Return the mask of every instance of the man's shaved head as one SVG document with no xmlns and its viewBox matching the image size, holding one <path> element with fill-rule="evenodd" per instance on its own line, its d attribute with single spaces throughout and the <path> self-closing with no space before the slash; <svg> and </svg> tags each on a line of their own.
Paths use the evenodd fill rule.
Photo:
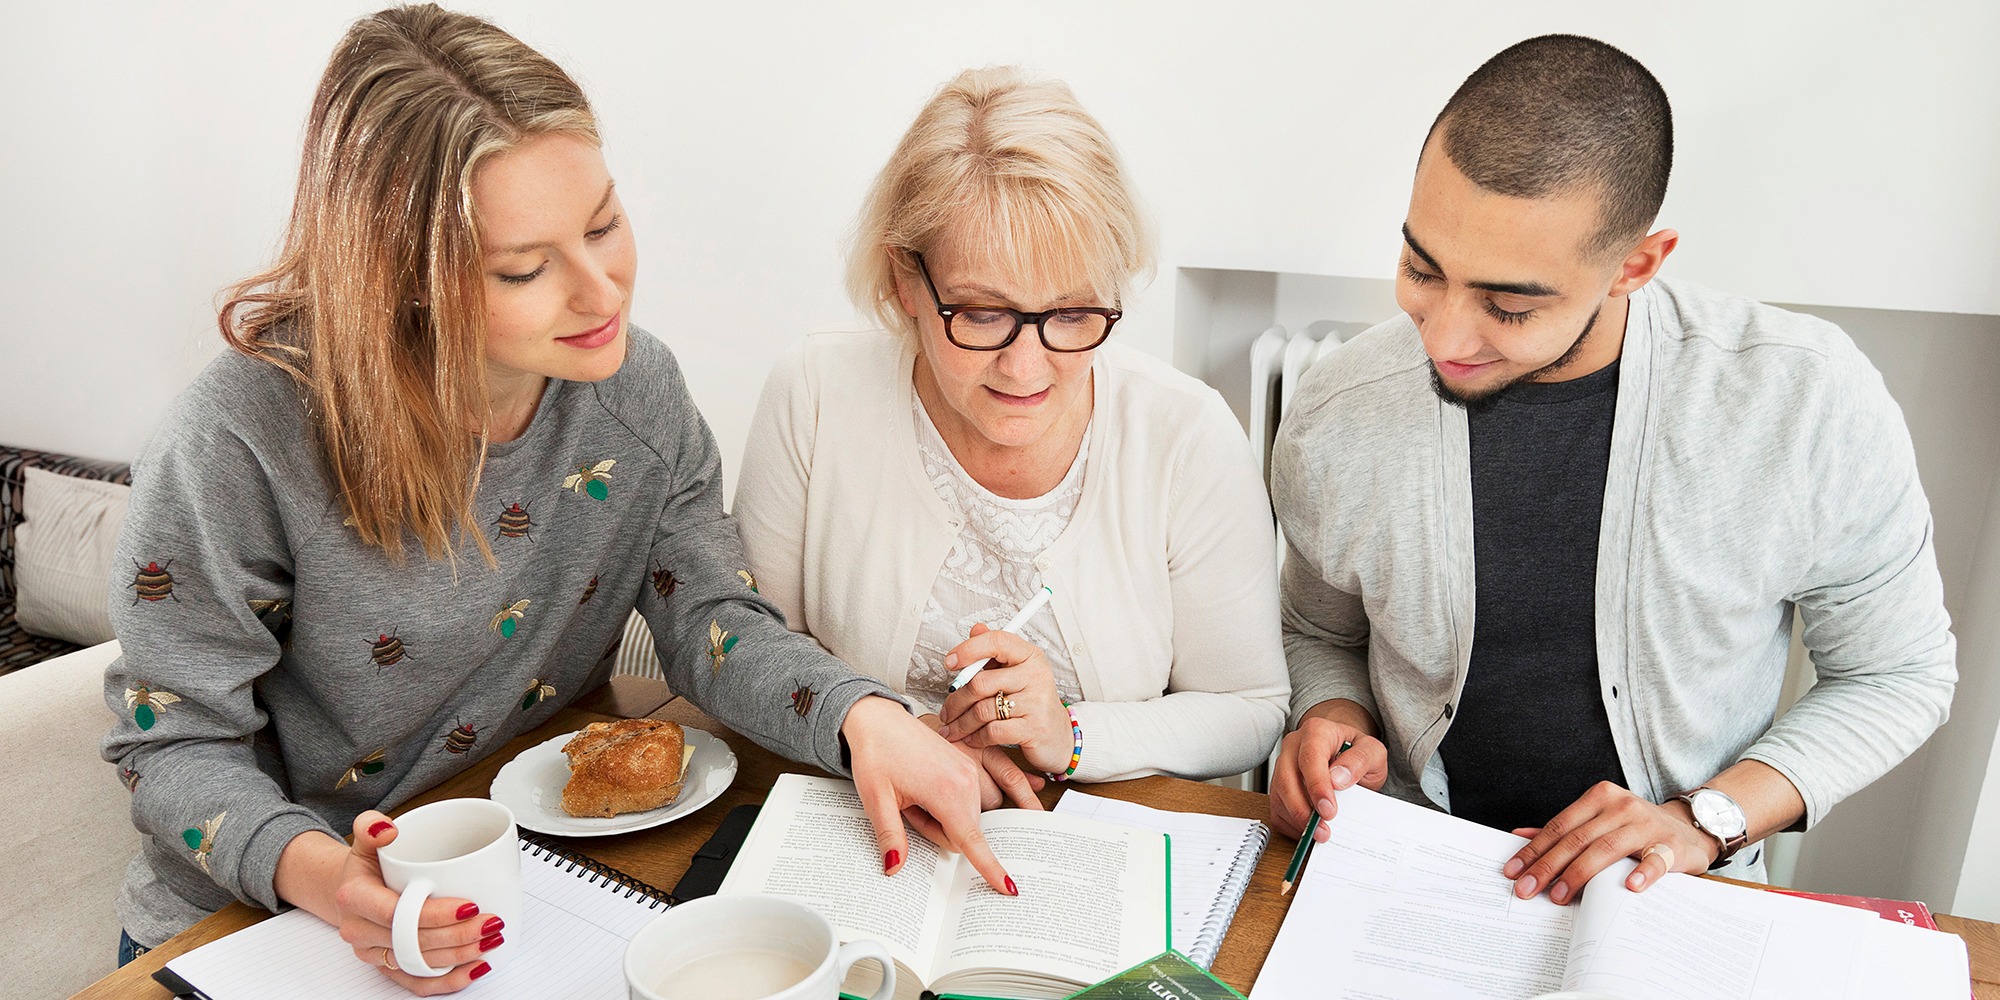
<svg viewBox="0 0 2000 1000">
<path fill-rule="evenodd" d="M 1461 84 L 1431 127 L 1451 162 L 1479 187 L 1503 195 L 1530 199 L 1594 190 L 1602 201 L 1602 225 L 1584 248 L 1591 255 L 1612 250 L 1645 234 L 1663 202 L 1672 162 L 1672 121 L 1667 96 L 1653 75 L 1629 55 L 1603 42 L 1574 35 L 1546 35 L 1521 42 L 1492 57 Z"/>
</svg>

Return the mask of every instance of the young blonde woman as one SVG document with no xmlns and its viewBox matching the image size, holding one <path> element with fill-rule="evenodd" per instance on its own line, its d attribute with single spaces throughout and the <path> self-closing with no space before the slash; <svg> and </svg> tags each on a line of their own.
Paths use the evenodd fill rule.
<svg viewBox="0 0 2000 1000">
<path fill-rule="evenodd" d="M 747 449 L 734 509 L 763 592 L 832 653 L 925 706 L 933 723 L 1007 787 L 1030 786 L 995 747 L 1017 744 L 1031 768 L 1059 778 L 1102 780 L 1159 772 L 1202 778 L 1241 772 L 1264 760 L 1281 731 L 1289 687 L 1279 637 L 1271 512 L 1244 433 L 1215 391 L 1161 362 L 1109 340 L 1126 286 L 1148 264 L 1148 237 L 1114 147 L 1065 86 L 1000 68 L 967 71 L 943 87 L 920 113 L 869 193 L 850 267 L 851 293 L 887 330 L 812 336 L 769 377 Z M 1047 585 L 1054 597 L 1017 632 L 995 631 Z M 946 690 L 954 672 L 986 656 L 993 662 L 956 694 Z"/>
<path fill-rule="evenodd" d="M 122 717 L 103 745 L 133 791 L 133 820 L 146 837 L 119 900 L 127 953 L 157 944 L 230 901 L 305 908 L 338 927 L 357 957 L 416 993 L 451 992 L 496 969 L 480 957 L 509 932 L 474 899 L 433 900 L 422 913 L 421 947 L 443 979 L 416 979 L 394 968 L 388 926 L 396 897 L 382 883 L 374 852 L 396 835 L 384 811 L 480 759 L 609 676 L 610 650 L 635 604 L 648 620 L 673 687 L 751 738 L 785 755 L 855 775 L 892 868 L 904 847 L 901 812 L 958 844 L 1002 892 L 1012 886 L 976 833 L 981 794 L 997 804 L 999 790 L 887 692 L 791 632 L 747 580 L 735 524 L 722 512 L 718 454 L 668 350 L 630 324 L 635 245 L 583 94 L 561 69 L 499 29 L 476 19 L 422 6 L 387 10 L 357 22 L 336 50 L 313 101 L 292 221 L 279 264 L 237 288 L 220 319 L 232 348 L 179 397 L 141 460 L 119 555 L 132 574 L 111 605 L 124 656 L 108 670 L 106 699 Z"/>
</svg>

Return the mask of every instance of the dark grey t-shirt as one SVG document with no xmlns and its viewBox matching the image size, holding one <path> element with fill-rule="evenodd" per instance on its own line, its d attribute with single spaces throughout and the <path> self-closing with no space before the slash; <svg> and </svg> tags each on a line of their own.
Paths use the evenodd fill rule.
<svg viewBox="0 0 2000 1000">
<path fill-rule="evenodd" d="M 1618 363 L 1569 382 L 1521 384 L 1509 389 L 1488 409 L 1470 414 L 1469 432 L 1474 528 L 1476 598 L 1474 640 L 1467 677 L 1440 751 L 1445 763 L 1452 814 L 1500 829 L 1541 826 L 1601 779 L 1625 784 L 1601 695 L 1595 641 L 1595 579 L 1601 511 L 1617 395 Z"/>
</svg>

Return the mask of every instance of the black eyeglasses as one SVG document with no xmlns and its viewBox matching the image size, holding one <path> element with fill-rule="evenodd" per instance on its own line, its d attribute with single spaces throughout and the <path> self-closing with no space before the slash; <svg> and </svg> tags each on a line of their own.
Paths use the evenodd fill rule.
<svg viewBox="0 0 2000 1000">
<path fill-rule="evenodd" d="M 1039 312 L 1026 312 L 999 306 L 942 303 L 922 255 L 913 251 L 912 255 L 934 301 L 948 340 L 959 348 L 978 351 L 997 351 L 1010 346 L 1025 326 L 1035 325 L 1041 343 L 1050 352 L 1071 353 L 1093 350 L 1107 339 L 1111 329 L 1122 316 L 1122 310 L 1100 307 L 1065 307 Z"/>
</svg>

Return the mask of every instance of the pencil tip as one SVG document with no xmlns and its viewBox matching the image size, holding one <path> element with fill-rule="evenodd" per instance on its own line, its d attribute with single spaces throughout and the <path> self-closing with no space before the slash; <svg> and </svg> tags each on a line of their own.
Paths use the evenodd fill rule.
<svg viewBox="0 0 2000 1000">
<path fill-rule="evenodd" d="M 1294 883 L 1290 881 L 1284 881 L 1282 884 L 1281 895 L 1288 895 L 1292 889 Z"/>
</svg>

